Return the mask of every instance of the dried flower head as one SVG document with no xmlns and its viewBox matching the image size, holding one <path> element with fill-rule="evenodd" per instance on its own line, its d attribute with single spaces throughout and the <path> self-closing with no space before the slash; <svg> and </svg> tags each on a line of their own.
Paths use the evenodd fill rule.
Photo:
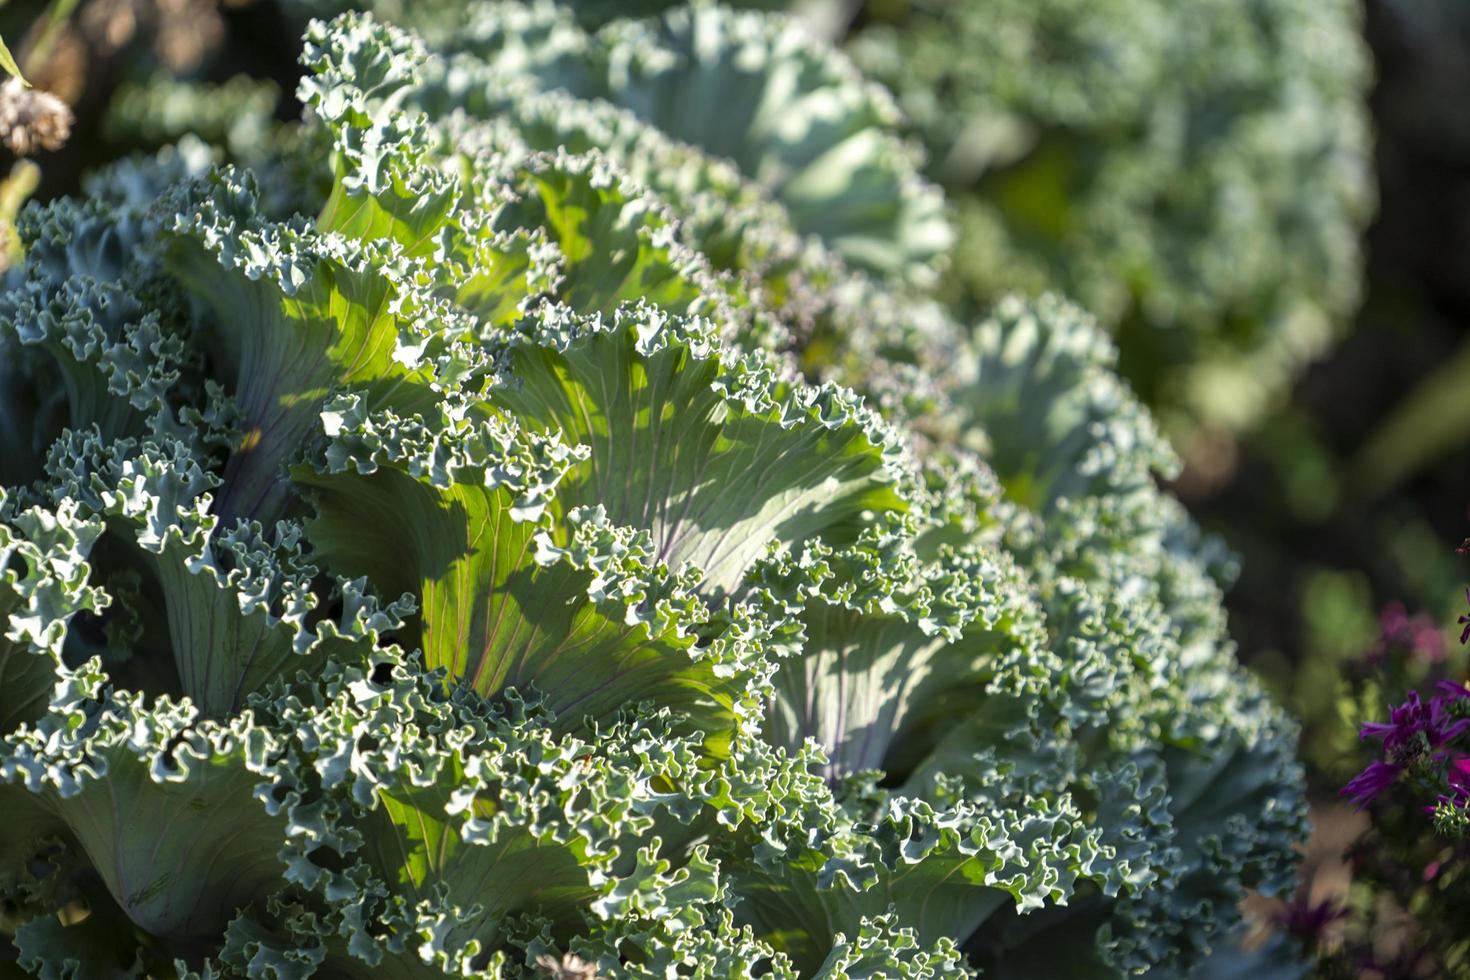
<svg viewBox="0 0 1470 980">
<path fill-rule="evenodd" d="M 27 156 L 41 149 L 52 150 L 60 148 L 69 136 L 73 118 L 70 108 L 61 100 L 52 94 L 29 87 L 19 78 L 9 78 L 0 88 L 0 139 L 16 156 Z"/>
</svg>

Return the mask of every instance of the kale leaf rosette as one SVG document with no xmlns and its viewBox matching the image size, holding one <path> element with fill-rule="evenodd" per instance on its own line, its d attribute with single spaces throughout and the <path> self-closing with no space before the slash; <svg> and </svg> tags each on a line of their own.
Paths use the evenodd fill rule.
<svg viewBox="0 0 1470 980">
<path fill-rule="evenodd" d="M 0 805 L 10 821 L 0 866 L 5 952 L 22 973 L 44 977 L 873 977 L 1182 975 L 1235 925 L 1242 891 L 1286 885 L 1304 817 L 1291 725 L 1236 664 L 1220 606 L 1226 563 L 1154 482 L 1174 461 L 1147 414 L 1112 371 L 1112 347 L 1088 316 L 1057 299 L 1007 301 L 986 321 L 965 325 L 925 294 L 927 264 L 947 240 L 942 206 L 884 103 L 838 53 L 793 46 L 785 21 L 703 7 L 591 37 L 550 7 L 475 7 L 454 42 L 439 45 L 361 13 L 312 23 L 305 41 L 304 120 L 251 165 L 217 166 L 185 145 L 95 173 L 83 198 L 30 206 L 18 223 L 25 254 L 0 299 L 0 612 Z M 665 101 L 723 87 L 733 94 L 723 121 Z M 809 176 L 844 166 L 852 178 L 841 195 Z"/>
</svg>

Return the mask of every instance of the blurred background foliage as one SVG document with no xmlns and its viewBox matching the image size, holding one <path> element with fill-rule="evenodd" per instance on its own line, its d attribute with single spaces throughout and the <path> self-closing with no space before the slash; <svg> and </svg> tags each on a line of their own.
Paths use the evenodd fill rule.
<svg viewBox="0 0 1470 980">
<path fill-rule="evenodd" d="M 1364 98 L 1372 74 L 1355 0 L 795 0 L 791 5 L 819 34 L 843 43 L 862 69 L 891 88 L 915 137 L 929 152 L 928 172 L 951 196 L 960 235 L 947 280 L 948 299 L 958 308 L 980 313 L 1006 292 L 1060 289 L 1118 334 L 1123 371 L 1177 439 L 1188 441 L 1204 426 L 1239 431 L 1253 426 L 1300 370 L 1341 335 L 1360 296 L 1360 234 L 1375 204 Z M 577 7 L 593 25 L 627 4 L 583 0 Z"/>
<path fill-rule="evenodd" d="M 1178 438 L 1205 424 L 1237 430 L 1251 426 L 1302 364 L 1328 347 L 1358 299 L 1360 231 L 1374 204 L 1362 96 L 1371 75 L 1354 0 L 1007 0 L 965 5 L 931 0 L 867 0 L 849 28 L 849 47 L 860 64 L 890 85 L 931 154 L 931 174 L 951 190 L 962 230 L 950 281 L 952 298 L 962 306 L 983 306 L 1007 290 L 1059 288 L 1115 329 L 1123 371 Z"/>
<path fill-rule="evenodd" d="M 952 201 L 960 238 L 944 280 L 948 300 L 977 314 L 1007 290 L 1062 289 L 1116 330 L 1125 373 L 1163 420 L 1186 461 L 1176 489 L 1204 525 L 1219 534 L 1241 558 L 1241 573 L 1228 602 L 1240 650 L 1304 720 L 1303 750 L 1318 798 L 1325 802 L 1361 764 L 1355 726 L 1428 676 L 1466 677 L 1465 653 L 1454 630 L 1470 568 L 1453 547 L 1470 533 L 1470 113 L 1470 2 L 1457 0 L 829 0 L 757 3 L 791 7 L 891 88 Z M 332 0 L 0 0 L 0 33 L 29 79 L 74 107 L 72 139 L 31 167 L 0 157 L 0 220 L 28 195 L 44 198 L 75 191 L 90 165 L 197 135 L 192 151 L 248 159 L 270 151 L 274 120 L 296 116 L 294 41 L 307 17 L 352 5 Z M 1323 807 L 1299 902 L 1262 913 L 1298 933 L 1386 921 L 1369 867 L 1342 856 L 1361 827 L 1348 810 Z M 583 0 L 574 6 L 586 24 L 669 6 L 660 0 Z M 372 6 L 395 17 L 453 19 L 456 3 L 382 0 Z M 1356 868 L 1358 923 L 1323 922 L 1321 895 L 1342 895 Z M 1427 975 L 1411 963 L 1398 975 Z"/>
<path fill-rule="evenodd" d="M 1470 318 L 1470 121 L 1462 109 L 1470 84 L 1470 6 L 1456 0 L 1376 0 L 1368 5 L 1365 26 L 1375 60 L 1376 82 L 1370 93 L 1380 207 L 1366 234 L 1362 303 L 1343 342 L 1302 374 L 1283 403 L 1239 438 L 1215 433 L 1187 451 L 1190 464 L 1178 487 L 1200 518 L 1225 536 L 1241 557 L 1243 572 L 1231 597 L 1233 630 L 1247 658 L 1299 702 L 1299 711 L 1333 729 L 1332 681 L 1378 642 L 1379 613 L 1395 602 L 1425 613 L 1448 634 L 1463 606 L 1467 564 L 1454 548 L 1469 533 L 1470 427 L 1462 421 L 1470 404 L 1470 365 L 1464 352 Z M 1450 658 L 1462 657 L 1458 644 L 1451 643 Z"/>
</svg>

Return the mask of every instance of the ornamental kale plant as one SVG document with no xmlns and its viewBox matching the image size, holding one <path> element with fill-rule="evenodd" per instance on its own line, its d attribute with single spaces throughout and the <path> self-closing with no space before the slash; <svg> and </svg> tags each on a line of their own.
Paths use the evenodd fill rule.
<svg viewBox="0 0 1470 980">
<path fill-rule="evenodd" d="M 700 5 L 587 35 L 555 8 L 488 5 L 429 42 L 361 13 L 312 24 L 305 39 L 304 122 L 241 165 L 215 166 L 196 143 L 96 173 L 84 198 L 29 207 L 18 223 L 25 254 L 0 299 L 0 602 L 7 622 L 0 654 L 0 891 L 10 960 L 37 977 L 874 977 L 1183 975 L 1235 926 L 1242 891 L 1286 886 L 1304 819 L 1293 727 L 1235 662 L 1219 601 L 1229 564 L 1153 481 L 1176 464 L 1145 411 L 1111 370 L 1115 352 L 1092 320 L 1060 299 L 1006 300 L 983 322 L 961 323 L 927 293 L 949 238 L 940 193 L 917 176 L 918 154 L 892 132 L 893 106 L 837 54 L 811 47 L 787 21 Z"/>
</svg>

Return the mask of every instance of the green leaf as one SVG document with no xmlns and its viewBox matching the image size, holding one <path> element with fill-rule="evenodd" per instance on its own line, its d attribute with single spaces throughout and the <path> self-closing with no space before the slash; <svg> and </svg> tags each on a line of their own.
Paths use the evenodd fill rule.
<svg viewBox="0 0 1470 980">
<path fill-rule="evenodd" d="M 546 307 L 528 326 L 529 338 L 509 345 L 510 375 L 485 396 L 534 427 L 560 432 L 589 448 L 586 461 L 571 468 L 557 496 L 558 507 L 602 506 L 612 521 L 649 531 L 656 554 L 675 568 L 691 562 L 709 592 L 731 591 L 771 542 L 797 543 L 819 535 L 840 542 L 852 539 L 860 514 L 907 510 L 907 460 L 892 431 L 851 393 L 833 385 L 811 386 L 783 376 L 773 358 L 722 348 L 709 322 L 668 316 L 646 307 L 619 310 L 610 320 L 577 317 Z"/>
<path fill-rule="evenodd" d="M 0 747 L 5 761 L 0 778 L 37 796 L 52 817 L 49 832 L 65 834 L 80 845 L 123 914 L 139 929 L 165 940 L 192 944 L 219 934 L 239 907 L 252 903 L 281 878 L 278 854 L 286 827 L 270 790 L 279 737 L 255 726 L 249 712 L 220 725 L 201 720 L 192 708 L 160 699 L 149 709 L 141 696 L 127 691 L 103 700 L 95 688 L 105 677 L 78 678 L 77 692 L 85 699 L 55 706 L 37 728 L 11 734 Z M 144 827 L 169 828 L 165 834 L 139 834 Z"/>
<path fill-rule="evenodd" d="M 869 534 L 853 548 L 834 551 L 818 545 L 793 558 L 778 554 L 758 568 L 756 581 L 798 608 L 805 638 L 799 653 L 783 662 L 777 673 L 767 735 L 778 744 L 796 746 L 813 737 L 828 755 L 823 773 L 833 781 L 866 771 L 908 772 L 934 746 L 934 729 L 945 730 L 956 716 L 996 714 L 1004 697 L 1040 697 L 1056 667 L 1048 662 L 1040 613 L 1013 568 L 983 552 L 957 554 L 947 549 L 932 563 L 919 562 L 908 534 Z"/>
<path fill-rule="evenodd" d="M 1058 298 L 1051 296 L 1029 303 L 1014 297 L 1006 300 L 974 330 L 973 349 L 958 366 L 957 386 L 950 397 L 963 419 L 959 426 L 967 441 L 994 467 L 1012 499 L 1045 513 L 1059 499 L 1151 486 L 1153 473 L 1172 474 L 1179 466 L 1172 451 L 1140 404 L 1109 370 L 1116 355 L 1111 343 L 1088 315 Z"/>
<path fill-rule="evenodd" d="M 0 66 L 12 77 L 22 82 L 26 88 L 32 88 L 31 84 L 24 78 L 20 68 L 4 41 L 0 38 Z"/>
<path fill-rule="evenodd" d="M 311 231 L 296 221 L 276 224 L 261 217 L 254 180 L 226 169 L 175 191 L 171 205 L 179 213 L 169 233 L 169 270 L 210 308 L 212 349 L 237 405 L 243 437 L 224 473 L 224 492 L 217 508 L 223 516 L 271 520 L 281 513 L 289 491 L 280 471 L 316 426 L 316 415 L 335 384 L 359 384 L 401 406 L 429 405 L 437 398 L 432 387 L 436 373 L 456 365 L 455 342 L 472 324 L 415 278 L 416 264 L 388 241 L 357 242 Z"/>
<path fill-rule="evenodd" d="M 1470 401 L 1465 398 L 1463 379 L 1470 366 L 1470 345 L 1467 345 L 1417 383 L 1411 392 L 1371 432 L 1351 463 L 1350 474 L 1355 486 L 1371 498 L 1380 498 L 1429 465 L 1464 445 L 1464 434 L 1470 430 Z"/>
<path fill-rule="evenodd" d="M 79 922 L 64 925 L 56 914 L 37 916 L 16 930 L 14 942 L 19 955 L 18 962 L 30 975 L 46 980 L 116 980 L 147 976 L 135 931 L 127 921 L 104 907 L 93 910 Z"/>
<path fill-rule="evenodd" d="M 541 519 L 564 472 L 580 456 L 554 438 L 521 431 L 507 419 L 490 416 L 458 422 L 444 415 L 433 424 L 362 413 L 360 401 L 337 401 L 325 415 L 332 439 L 323 468 L 295 471 L 317 511 L 308 533 L 327 566 L 380 583 L 396 583 L 419 598 L 419 637 L 428 667 L 446 669 L 449 680 L 489 696 L 510 688 L 538 690 L 566 726 L 578 726 L 585 717 L 609 722 L 623 706 L 647 699 L 688 713 L 717 749 L 741 715 L 754 712 L 749 689 L 764 629 L 748 612 L 723 613 L 708 607 L 690 591 L 691 576 L 670 574 L 646 532 L 614 525 L 600 509 L 558 510 L 562 522 L 548 525 Z"/>
<path fill-rule="evenodd" d="M 900 117 L 887 92 L 864 81 L 845 58 L 809 35 L 794 21 L 697 3 L 648 21 L 618 21 L 594 36 L 582 35 L 569 16 L 546 4 L 525 12 L 501 3 L 478 6 L 464 29 L 441 40 L 447 52 L 466 52 L 547 89 L 562 88 L 584 98 L 601 98 L 627 108 L 673 137 L 699 147 L 711 156 L 728 159 L 785 205 L 802 234 L 817 235 L 859 267 L 918 281 L 931 280 L 935 262 L 953 241 L 939 193 L 917 176 L 921 155 L 894 133 Z"/>
<path fill-rule="evenodd" d="M 342 920 L 352 954 L 371 964 L 465 966 L 515 932 L 517 917 L 533 913 L 544 928 L 583 931 L 601 919 L 614 929 L 681 917 L 687 904 L 720 899 L 717 869 L 697 846 L 687 853 L 663 847 L 651 829 L 680 831 L 716 783 L 704 764 L 697 737 L 677 736 L 666 713 L 624 718 L 597 731 L 588 741 L 554 734 L 541 710 L 510 697 L 503 712 L 486 712 L 483 702 L 438 694 L 433 676 L 377 673 L 349 681 L 358 693 L 351 701 L 329 696 L 279 702 L 280 721 L 303 733 L 303 766 L 320 772 L 323 795 L 310 835 L 292 866 L 292 878 L 322 896 Z M 317 847 L 340 851 L 342 860 L 318 860 Z M 364 892 L 393 898 L 363 900 Z"/>
<path fill-rule="evenodd" d="M 101 522 L 79 512 L 77 501 L 64 501 L 54 510 L 36 507 L 21 510 L 11 503 L 0 488 L 0 614 L 6 626 L 0 641 L 0 733 L 10 733 L 18 724 L 34 722 L 42 716 L 64 671 L 62 654 L 70 623 L 78 613 L 96 613 L 108 605 L 109 596 L 89 582 L 91 569 L 86 558 L 102 530 Z"/>
<path fill-rule="evenodd" d="M 397 628 L 412 602 L 384 606 L 363 594 L 363 582 L 338 581 L 328 603 L 317 593 L 317 569 L 302 556 L 300 525 L 282 521 L 268 534 L 257 524 L 241 522 L 224 529 L 209 511 L 215 480 L 182 444 L 161 448 L 121 441 L 106 445 L 94 434 L 60 441 L 53 449 L 51 493 L 62 503 L 83 503 L 89 516 L 102 519 L 132 557 L 127 566 L 144 568 L 159 593 L 168 629 L 172 664 L 153 664 L 155 690 L 178 691 L 190 697 L 207 718 L 224 718 L 240 712 L 250 695 L 282 677 L 319 673 L 326 662 L 365 662 L 381 633 Z M 332 617 L 322 607 L 339 603 L 340 613 Z"/>
</svg>

